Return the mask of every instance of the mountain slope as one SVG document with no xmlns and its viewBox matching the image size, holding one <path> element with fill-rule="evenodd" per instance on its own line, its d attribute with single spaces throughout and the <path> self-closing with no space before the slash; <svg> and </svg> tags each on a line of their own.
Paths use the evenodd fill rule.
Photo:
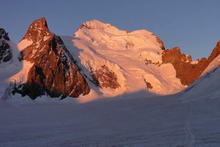
<svg viewBox="0 0 220 147">
<path fill-rule="evenodd" d="M 72 37 L 62 37 L 65 43 L 75 57 L 78 57 L 78 61 L 82 64 L 84 71 L 88 75 L 92 75 L 100 84 L 101 90 L 104 94 L 115 93 L 115 95 L 127 92 L 133 92 L 141 90 L 146 90 L 154 93 L 163 94 L 168 94 L 176 92 L 184 87 L 176 76 L 175 70 L 171 64 L 162 64 L 162 53 L 164 49 L 164 46 L 161 40 L 150 32 L 146 30 L 139 30 L 131 32 L 121 30 L 111 25 L 95 20 L 90 21 L 82 24 Z M 109 74 L 104 75 L 99 73 L 105 73 L 107 70 Z M 114 79 L 114 85 L 112 82 Z"/>
<path fill-rule="evenodd" d="M 218 82 L 220 79 L 219 73 L 220 75 L 220 69 L 218 65 L 217 67 L 210 71 L 206 73 L 190 86 L 180 93 L 185 101 L 193 101 L 198 99 L 209 98 L 213 99 L 218 98 L 220 97 L 219 89 L 220 85 L 220 83 Z"/>
<path fill-rule="evenodd" d="M 7 80 L 10 78 L 18 72 L 19 72 L 22 67 L 22 65 L 18 60 L 19 52 L 16 46 L 17 45 L 12 42 L 11 42 L 8 34 L 2 27 L 0 30 L 0 99 L 2 98 L 6 98 L 8 95 L 8 87 L 10 87 L 10 82 Z"/>
<path fill-rule="evenodd" d="M 121 30 L 109 24 L 106 24 L 100 21 L 94 20 L 82 23 L 72 37 L 62 36 L 63 40 L 72 53 L 82 65 L 83 72 L 91 79 L 95 79 L 99 85 L 101 92 L 105 95 L 116 95 L 124 93 L 134 92 L 140 90 L 146 90 L 153 93 L 160 94 L 172 94 L 180 91 L 191 84 L 198 79 L 208 66 L 219 54 L 218 43 L 209 57 L 196 60 L 193 61 L 191 56 L 186 54 L 181 53 L 180 48 L 165 49 L 164 44 L 157 36 L 146 30 L 140 30 L 129 32 L 125 30 Z"/>
</svg>

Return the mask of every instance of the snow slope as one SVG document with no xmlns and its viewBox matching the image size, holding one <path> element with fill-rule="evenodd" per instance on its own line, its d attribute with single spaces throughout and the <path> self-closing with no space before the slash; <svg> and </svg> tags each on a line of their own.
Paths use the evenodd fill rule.
<svg viewBox="0 0 220 147">
<path fill-rule="evenodd" d="M 119 147 L 179 147 L 187 146 L 192 147 L 215 147 L 220 146 L 220 116 L 220 107 L 220 94 L 218 89 L 219 85 L 219 76 L 220 68 L 214 71 L 207 76 L 197 82 L 197 85 L 192 89 L 187 90 L 183 93 L 169 96 L 155 96 L 146 98 L 146 93 L 142 91 L 117 97 L 118 98 L 100 99 L 92 102 L 84 103 L 80 103 L 76 100 L 64 99 L 62 103 L 58 102 L 43 103 L 38 99 L 25 104 L 13 103 L 9 101 L 4 102 L 0 101 L 0 114 L 1 118 L 0 125 L 0 146 L 7 147 L 27 147 L 31 146 L 35 147 L 52 146 L 56 147 L 65 146 L 80 147 L 78 146 L 91 147 L 98 147 L 96 146 L 108 147 L 112 146 Z"/>
<path fill-rule="evenodd" d="M 23 83 L 26 81 L 26 78 L 29 70 L 32 65 L 32 64 L 27 61 L 19 61 L 20 55 L 20 51 L 24 49 L 26 46 L 30 45 L 30 42 L 27 41 L 23 42 L 23 41 L 21 42 L 17 45 L 14 43 L 10 41 L 8 41 L 9 44 L 11 48 L 13 56 L 13 59 L 8 63 L 1 65 L 0 64 L 0 68 L 5 69 L 0 71 L 1 77 L 2 78 L 1 81 L 4 81 L 8 83 L 12 82 Z"/>
<path fill-rule="evenodd" d="M 220 66 L 220 55 L 218 55 L 208 66 L 203 72 L 201 76 L 202 76 L 211 71 L 217 67 Z"/>
<path fill-rule="evenodd" d="M 219 91 L 220 83 L 218 82 L 220 79 L 220 75 L 219 77 L 220 72 L 220 68 L 218 67 L 215 68 L 209 72 L 205 74 L 199 79 L 190 86 L 180 93 L 180 95 L 184 95 L 181 97 L 185 97 L 182 99 L 185 101 L 193 101 L 197 99 L 209 98 L 213 99 L 220 98 L 220 94 Z"/>
</svg>

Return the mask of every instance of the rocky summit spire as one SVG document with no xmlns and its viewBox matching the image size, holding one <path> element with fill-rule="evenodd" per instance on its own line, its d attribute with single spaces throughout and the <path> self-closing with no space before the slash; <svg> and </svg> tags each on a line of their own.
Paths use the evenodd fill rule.
<svg viewBox="0 0 220 147">
<path fill-rule="evenodd" d="M 34 21 L 29 27 L 27 32 L 24 37 L 24 38 L 21 42 L 25 43 L 25 42 L 31 42 L 31 44 L 25 45 L 25 47 L 21 53 L 24 60 L 32 63 L 33 65 L 29 70 L 26 82 L 21 85 L 15 87 L 14 91 L 22 94 L 23 95 L 27 95 L 34 99 L 39 96 L 46 94 L 52 97 L 64 97 L 68 96 L 73 97 L 77 97 L 82 94 L 83 95 L 89 93 L 89 87 L 84 77 L 80 72 L 78 67 L 75 63 L 74 59 L 71 55 L 60 37 L 50 32 L 47 26 L 47 22 L 46 22 L 45 18 L 41 18 Z"/>
<path fill-rule="evenodd" d="M 24 37 L 23 36 L 23 40 L 24 38 L 35 41 L 39 41 L 44 38 L 42 37 L 45 36 L 52 35 L 52 34 L 49 30 L 46 19 L 43 16 L 42 18 L 35 20 L 29 27 Z"/>
</svg>

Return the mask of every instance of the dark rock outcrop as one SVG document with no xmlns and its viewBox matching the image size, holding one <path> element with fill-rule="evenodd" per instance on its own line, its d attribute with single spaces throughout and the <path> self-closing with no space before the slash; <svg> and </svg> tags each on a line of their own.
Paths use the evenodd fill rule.
<svg viewBox="0 0 220 147">
<path fill-rule="evenodd" d="M 10 41 L 10 39 L 7 32 L 2 28 L 0 28 L 0 39 L 4 40 L 2 39 L 9 41 Z"/>
<path fill-rule="evenodd" d="M 8 36 L 8 32 L 7 34 L 6 31 L 2 28 L 0 28 L 0 63 L 5 62 L 7 62 L 11 60 L 12 58 L 12 52 L 10 46 L 7 41 L 11 41 L 10 40 Z"/>
<path fill-rule="evenodd" d="M 150 82 L 149 82 L 145 79 L 144 81 L 146 85 L 147 89 L 152 89 L 153 87 Z"/>
<path fill-rule="evenodd" d="M 33 63 L 33 65 L 29 71 L 26 83 L 18 86 L 20 88 L 15 88 L 14 91 L 22 94 L 23 95 L 27 95 L 34 99 L 39 96 L 46 94 L 52 97 L 60 97 L 64 98 L 67 96 L 73 97 L 77 97 L 82 94 L 83 95 L 88 94 L 90 90 L 86 80 L 80 72 L 79 67 L 75 64 L 75 60 L 71 55 L 60 37 L 50 32 L 47 25 L 45 18 L 41 18 L 36 20 L 30 25 L 28 30 L 23 39 L 31 40 L 33 43 L 26 48 L 22 50 L 21 55 L 22 53 L 22 59 Z"/>
<path fill-rule="evenodd" d="M 94 71 L 92 69 L 92 76 L 95 81 L 97 81 L 97 86 L 101 87 L 102 88 L 110 88 L 115 89 L 120 87 L 120 84 L 118 82 L 117 75 L 112 71 L 105 65 L 102 65 L 104 66 L 100 66 L 102 67 Z"/>
</svg>

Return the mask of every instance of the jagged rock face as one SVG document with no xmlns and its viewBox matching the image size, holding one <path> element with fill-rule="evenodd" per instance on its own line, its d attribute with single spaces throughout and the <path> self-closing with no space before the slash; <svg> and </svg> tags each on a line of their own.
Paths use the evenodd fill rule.
<svg viewBox="0 0 220 147">
<path fill-rule="evenodd" d="M 88 94 L 90 90 L 88 85 L 85 79 L 81 74 L 78 67 L 75 63 L 74 59 L 68 51 L 63 42 L 61 38 L 50 32 L 47 26 L 46 19 L 42 18 L 33 22 L 30 26 L 26 34 L 23 39 L 31 40 L 33 43 L 21 51 L 23 60 L 29 61 L 34 64 L 29 71 L 26 83 L 22 84 L 22 90 L 19 88 L 15 89 L 15 92 L 19 92 L 23 95 L 28 95 L 34 99 L 39 96 L 44 94 L 48 94 L 52 97 L 57 97 L 62 96 L 63 98 L 67 96 L 73 97 L 77 97 L 82 94 L 83 95 Z"/>
<path fill-rule="evenodd" d="M 99 87 L 104 88 L 110 88 L 115 89 L 120 87 L 120 83 L 119 85 L 116 74 L 107 67 L 108 66 L 102 65 L 104 66 L 100 66 L 102 67 L 94 71 L 92 71 L 92 76 L 95 81 L 97 81 Z"/>
<path fill-rule="evenodd" d="M 3 40 L 3 39 L 9 41 L 10 39 L 8 35 L 8 33 L 6 33 L 6 31 L 2 28 L 0 28 L 0 39 Z"/>
<path fill-rule="evenodd" d="M 214 60 L 216 56 L 217 57 L 220 53 L 220 41 L 218 41 L 210 56 L 208 58 L 209 63 L 210 62 Z"/>
<path fill-rule="evenodd" d="M 145 79 L 144 81 L 146 85 L 147 89 L 152 89 L 153 87 L 150 82 L 149 82 Z"/>
<path fill-rule="evenodd" d="M 0 63 L 7 62 L 11 60 L 12 58 L 12 54 L 10 46 L 10 45 L 6 42 L 10 40 L 7 33 L 6 33 L 4 29 L 0 28 Z"/>
<path fill-rule="evenodd" d="M 191 85 L 194 81 L 198 79 L 202 73 L 207 67 L 220 53 L 220 41 L 219 41 L 209 57 L 207 58 L 198 59 L 196 64 L 192 62 L 192 57 L 188 55 L 184 54 L 183 55 L 180 51 L 180 48 L 177 47 L 169 50 L 164 50 L 162 57 L 163 63 L 171 63 L 174 67 L 176 71 L 176 77 L 180 79 L 182 84 L 187 85 Z"/>
<path fill-rule="evenodd" d="M 192 59 L 191 56 L 184 54 L 181 53 L 179 48 L 172 48 L 174 49 L 166 50 L 164 51 L 162 57 L 163 63 L 171 63 L 174 67 L 176 71 L 176 77 L 180 79 L 182 84 L 186 85 L 190 85 L 191 84 L 201 75 L 202 71 L 206 68 L 207 64 L 207 59 L 203 59 L 199 60 L 197 64 L 193 64 L 191 63 Z"/>
</svg>

